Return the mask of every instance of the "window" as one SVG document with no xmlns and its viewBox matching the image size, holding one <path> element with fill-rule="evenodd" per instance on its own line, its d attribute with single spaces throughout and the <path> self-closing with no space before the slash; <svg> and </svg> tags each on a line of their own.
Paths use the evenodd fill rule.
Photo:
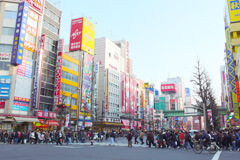
<svg viewBox="0 0 240 160">
<path fill-rule="evenodd" d="M 45 47 L 45 49 L 54 53 L 58 52 L 57 51 L 57 42 L 51 38 L 46 36 Z"/>
<path fill-rule="evenodd" d="M 13 52 L 12 51 L 12 45 L 8 44 L 0 44 L 0 52 L 9 53 Z"/>
<path fill-rule="evenodd" d="M 44 20 L 43 22 L 43 26 L 49 30 L 53 32 L 58 35 L 59 33 L 59 29 L 54 26 L 46 21 Z"/>
<path fill-rule="evenodd" d="M 76 95 L 77 91 L 74 90 L 77 90 L 77 87 L 72 86 L 62 83 L 61 84 L 61 90 L 64 91 L 72 93 L 74 92 Z"/>
<path fill-rule="evenodd" d="M 64 71 L 62 71 L 62 77 L 63 79 L 67 79 L 77 83 L 78 81 L 78 76 L 72 74 Z"/>
<path fill-rule="evenodd" d="M 41 88 L 41 93 L 40 94 L 44 96 L 52 97 L 52 99 L 54 95 L 54 91 L 52 90 L 50 90 L 45 88 Z"/>
<path fill-rule="evenodd" d="M 24 49 L 23 56 L 28 58 L 33 59 L 33 54 L 34 56 L 33 52 L 30 51 L 26 49 Z"/>
<path fill-rule="evenodd" d="M 29 17 L 28 18 L 27 24 L 31 26 L 36 29 L 38 28 L 38 22 Z"/>
<path fill-rule="evenodd" d="M 3 27 L 2 30 L 2 35 L 10 35 L 14 36 L 15 28 L 5 27 Z"/>
<path fill-rule="evenodd" d="M 17 17 L 17 12 L 15 11 L 5 11 L 5 13 L 4 18 L 7 19 L 16 19 Z"/>
<path fill-rule="evenodd" d="M 55 14 L 48 9 L 46 7 L 44 11 L 47 16 L 48 16 L 52 19 L 59 23 L 60 23 L 60 17 Z"/>
<path fill-rule="evenodd" d="M 26 33 L 26 35 L 25 40 L 26 40 L 34 44 L 36 44 L 36 37 L 35 37 L 32 35 L 28 33 Z"/>
<path fill-rule="evenodd" d="M 79 66 L 78 65 L 71 62 L 65 59 L 62 60 L 62 65 L 68 68 L 77 72 L 78 72 Z"/>
<path fill-rule="evenodd" d="M 0 70 L 3 70 L 8 71 L 9 70 L 10 62 L 0 62 Z"/>
</svg>

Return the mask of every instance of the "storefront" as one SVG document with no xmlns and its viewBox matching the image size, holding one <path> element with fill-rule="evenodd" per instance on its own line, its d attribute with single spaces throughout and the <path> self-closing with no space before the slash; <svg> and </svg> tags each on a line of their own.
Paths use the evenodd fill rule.
<svg viewBox="0 0 240 160">
<path fill-rule="evenodd" d="M 142 128 L 141 122 L 139 121 L 132 121 L 131 124 L 131 126 L 129 120 L 123 119 L 121 120 L 123 127 L 122 125 L 122 130 L 138 129 L 140 129 Z"/>
<path fill-rule="evenodd" d="M 37 130 L 35 129 L 41 130 L 45 130 L 43 131 L 50 130 L 57 130 L 57 128 L 59 125 L 59 121 L 51 120 L 49 120 L 39 119 L 39 122 L 33 123 L 33 130 Z M 63 121 L 62 123 L 62 127 L 64 125 Z"/>
</svg>

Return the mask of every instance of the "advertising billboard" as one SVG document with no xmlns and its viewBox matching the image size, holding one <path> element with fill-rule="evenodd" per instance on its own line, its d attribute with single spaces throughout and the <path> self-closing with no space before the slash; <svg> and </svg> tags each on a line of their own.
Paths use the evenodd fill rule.
<svg viewBox="0 0 240 160">
<path fill-rule="evenodd" d="M 240 102 L 240 90 L 239 81 L 236 81 L 236 87 L 237 97 L 237 101 Z"/>
<path fill-rule="evenodd" d="M 82 78 L 83 76 L 82 85 L 82 109 L 80 110 L 87 111 L 91 111 L 91 95 L 92 83 L 92 79 L 93 63 L 93 56 L 89 54 L 84 54 L 83 71 L 83 73 Z"/>
<path fill-rule="evenodd" d="M 232 50 L 231 40 L 230 33 L 230 29 L 229 27 L 225 27 L 226 40 L 227 52 L 227 57 L 229 72 L 231 87 L 232 95 L 232 99 L 234 111 L 234 117 L 237 119 L 239 119 L 239 108 L 237 99 L 236 86 L 235 71 L 234 60 Z"/>
<path fill-rule="evenodd" d="M 126 81 L 125 77 L 126 79 L 125 74 L 122 74 L 122 113 L 125 113 L 126 111 L 126 104 L 125 106 L 126 102 L 125 104 L 126 98 L 125 99 L 126 94 L 125 96 L 126 91 L 125 93 L 126 87 Z"/>
<path fill-rule="evenodd" d="M 58 51 L 56 65 L 55 83 L 54 90 L 54 104 L 55 106 L 59 104 L 60 100 L 60 95 L 61 85 L 61 81 L 62 65 L 62 57 L 63 51 L 64 39 L 60 39 L 58 42 Z"/>
<path fill-rule="evenodd" d="M 129 95 L 130 89 L 129 76 L 126 75 L 126 113 L 129 113 L 130 109 L 130 99 Z"/>
<path fill-rule="evenodd" d="M 28 16 L 29 8 L 29 4 L 25 2 L 21 2 L 20 4 L 19 2 L 17 17 L 16 21 L 15 32 L 13 41 L 13 45 L 11 59 L 11 64 L 14 65 L 18 65 L 22 64 L 23 55 L 24 47 L 24 43 L 25 39 L 26 31 Z"/>
<path fill-rule="evenodd" d="M 27 112 L 28 110 L 28 103 L 26 102 L 13 101 L 12 111 L 13 110 L 17 111 L 16 110 L 20 111 L 24 111 Z"/>
<path fill-rule="evenodd" d="M 11 57 L 11 53 L 1 53 L 0 51 L 0 62 L 10 62 Z"/>
<path fill-rule="evenodd" d="M 9 99 L 10 93 L 11 83 L 12 77 L 10 76 L 4 76 L 0 75 L 0 99 Z"/>
<path fill-rule="evenodd" d="M 33 8 L 42 13 L 43 11 L 44 4 L 45 0 L 22 0 L 30 4 Z"/>
<path fill-rule="evenodd" d="M 33 93 L 32 108 L 39 108 L 37 103 L 37 99 L 40 99 L 37 97 L 41 97 L 40 96 L 38 92 L 40 92 L 40 89 L 41 87 L 38 87 L 41 83 L 40 84 L 41 78 L 38 77 L 41 75 L 40 68 L 42 68 L 42 64 L 41 66 L 40 63 L 43 64 L 43 59 L 41 63 L 40 60 L 40 58 L 41 60 L 44 54 L 45 42 L 45 37 L 47 36 L 43 35 L 42 34 L 40 41 L 40 45 L 37 53 L 37 57 L 36 64 L 35 73 L 34 88 Z M 37 89 L 39 88 L 39 90 Z"/>
<path fill-rule="evenodd" d="M 87 52 L 92 55 L 94 54 L 94 49 L 95 31 L 95 26 L 85 18 L 83 17 L 76 19 L 72 19 L 71 24 L 70 43 L 69 47 L 69 51 L 80 50 L 86 51 Z"/>
<path fill-rule="evenodd" d="M 134 103 L 134 115 L 137 115 L 138 108 L 137 107 L 137 97 L 138 99 L 137 94 L 137 80 L 133 80 L 133 87 L 134 97 L 134 101 L 133 99 Z"/>
<path fill-rule="evenodd" d="M 228 0 L 228 7 L 230 19 L 231 24 L 233 22 L 239 22 L 240 20 L 240 1 L 238 0 Z"/>
<path fill-rule="evenodd" d="M 149 83 L 144 83 L 144 88 L 149 88 Z"/>
<path fill-rule="evenodd" d="M 33 60 L 26 57 L 23 57 L 22 64 L 20 65 L 18 65 L 17 70 L 17 75 L 23 76 L 28 78 L 32 78 L 33 69 L 33 65 L 34 61 Z"/>
<path fill-rule="evenodd" d="M 185 94 L 186 96 L 190 96 L 190 89 L 189 88 L 185 88 Z"/>
<path fill-rule="evenodd" d="M 107 71 L 106 76 L 106 112 L 110 111 L 109 110 L 109 100 L 108 102 L 109 94 L 109 85 L 108 87 L 109 83 L 109 73 L 108 75 L 109 70 L 107 68 L 106 73 Z"/>
<path fill-rule="evenodd" d="M 162 84 L 161 87 L 161 92 L 175 92 L 176 93 L 177 92 L 176 85 L 174 84 Z"/>
<path fill-rule="evenodd" d="M 130 78 L 130 114 L 133 114 L 134 106 L 134 96 L 133 93 L 134 95 L 133 90 L 133 80 L 134 79 Z"/>
</svg>

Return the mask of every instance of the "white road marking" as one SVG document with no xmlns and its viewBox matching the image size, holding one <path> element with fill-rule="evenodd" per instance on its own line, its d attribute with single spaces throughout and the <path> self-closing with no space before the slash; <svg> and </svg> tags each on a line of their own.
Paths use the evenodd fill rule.
<svg viewBox="0 0 240 160">
<path fill-rule="evenodd" d="M 212 160 L 219 160 L 220 155 L 222 151 L 217 151 L 214 156 Z"/>
<path fill-rule="evenodd" d="M 53 147 L 64 148 L 75 148 L 77 147 L 65 146 L 55 146 Z"/>
</svg>

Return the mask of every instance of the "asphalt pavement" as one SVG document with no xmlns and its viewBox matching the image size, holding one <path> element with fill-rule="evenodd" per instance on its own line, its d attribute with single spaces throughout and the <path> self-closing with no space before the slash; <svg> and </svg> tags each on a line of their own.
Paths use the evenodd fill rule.
<svg viewBox="0 0 240 160">
<path fill-rule="evenodd" d="M 168 160 L 229 160 L 227 159 L 236 160 L 240 160 L 240 152 L 236 152 L 224 151 L 217 155 L 211 154 L 205 151 L 200 154 L 196 154 L 192 151 L 189 151 L 181 149 L 160 149 L 154 147 L 150 148 L 145 145 L 133 144 L 133 147 L 127 147 L 127 140 L 124 138 L 120 138 L 117 143 L 113 146 L 109 146 L 109 141 L 99 142 L 95 142 L 93 146 L 90 145 L 90 142 L 85 143 L 81 143 L 69 145 L 64 144 L 63 146 L 52 144 L 39 144 L 35 145 L 25 144 L 0 144 L 0 160 L 67 160 L 65 159 L 72 160 L 153 160 L 157 159 Z"/>
</svg>

